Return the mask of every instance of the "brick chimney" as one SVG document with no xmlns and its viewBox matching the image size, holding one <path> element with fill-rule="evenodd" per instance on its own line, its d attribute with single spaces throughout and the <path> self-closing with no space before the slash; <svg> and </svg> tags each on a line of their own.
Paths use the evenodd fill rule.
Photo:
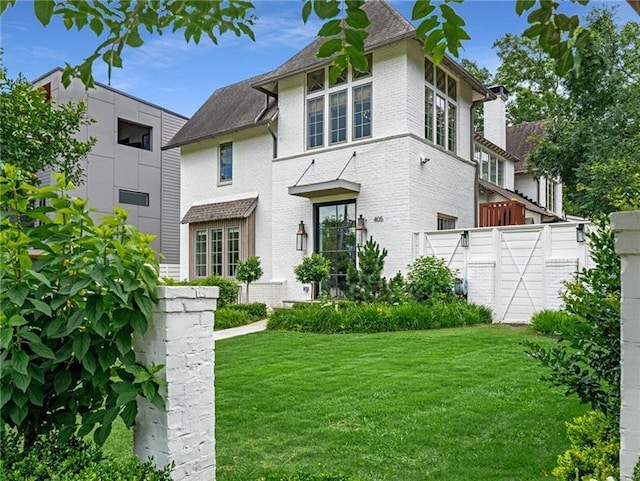
<svg viewBox="0 0 640 481">
<path fill-rule="evenodd" d="M 503 149 L 506 149 L 506 101 L 508 100 L 509 92 L 504 86 L 500 85 L 489 88 L 496 95 L 497 99 L 488 101 L 484 103 L 484 136 L 485 138 Z"/>
</svg>

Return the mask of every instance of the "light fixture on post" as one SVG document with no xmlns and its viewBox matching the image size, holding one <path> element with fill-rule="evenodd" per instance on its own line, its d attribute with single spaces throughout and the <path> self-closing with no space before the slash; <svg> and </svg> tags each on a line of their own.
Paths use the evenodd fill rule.
<svg viewBox="0 0 640 481">
<path fill-rule="evenodd" d="M 460 239 L 460 245 L 463 247 L 469 247 L 469 231 L 467 230 L 465 230 L 461 232 Z"/>
<path fill-rule="evenodd" d="M 581 243 L 585 242 L 585 226 L 583 223 L 579 223 L 576 227 L 576 242 Z"/>
<path fill-rule="evenodd" d="M 307 234 L 305 228 L 304 222 L 301 220 L 296 235 L 296 249 L 299 251 L 306 251 L 307 245 Z"/>
<path fill-rule="evenodd" d="M 365 221 L 361 213 L 357 220 L 356 227 L 355 227 L 357 234 L 357 243 L 360 247 L 365 244 L 367 239 L 367 229 Z"/>
</svg>

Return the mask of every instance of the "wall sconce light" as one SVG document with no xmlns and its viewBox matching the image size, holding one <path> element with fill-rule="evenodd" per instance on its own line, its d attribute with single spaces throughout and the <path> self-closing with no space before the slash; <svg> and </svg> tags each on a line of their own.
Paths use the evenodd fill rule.
<svg viewBox="0 0 640 481">
<path fill-rule="evenodd" d="M 365 245 L 367 238 L 367 229 L 365 221 L 361 213 L 357 219 L 357 223 L 355 228 L 357 233 L 357 245 Z"/>
<path fill-rule="evenodd" d="M 460 239 L 460 245 L 463 247 L 469 247 L 469 231 L 467 230 L 465 230 L 461 232 Z"/>
<path fill-rule="evenodd" d="M 576 242 L 581 243 L 585 242 L 585 226 L 583 223 L 579 223 L 576 227 Z"/>
<path fill-rule="evenodd" d="M 296 235 L 296 249 L 299 251 L 306 251 L 307 245 L 307 234 L 305 228 L 304 222 L 301 220 Z"/>
</svg>

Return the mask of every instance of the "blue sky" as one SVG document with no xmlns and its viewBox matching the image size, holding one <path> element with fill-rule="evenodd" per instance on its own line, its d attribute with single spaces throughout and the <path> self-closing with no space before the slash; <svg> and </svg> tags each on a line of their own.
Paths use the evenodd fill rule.
<svg viewBox="0 0 640 481">
<path fill-rule="evenodd" d="M 141 48 L 128 50 L 124 56 L 124 69 L 114 69 L 111 81 L 113 87 L 186 116 L 191 116 L 215 89 L 276 68 L 312 40 L 320 25 L 316 20 L 304 25 L 300 15 L 302 1 L 255 0 L 257 20 L 255 28 L 256 43 L 249 39 L 226 35 L 221 38 L 217 47 L 204 37 L 199 45 L 187 44 L 181 35 L 166 34 L 161 37 L 148 37 Z M 99 42 L 89 29 L 67 31 L 59 18 L 54 18 L 49 26 L 43 28 L 33 15 L 33 1 L 19 0 L 17 6 L 6 11 L 1 20 L 1 35 L 4 64 L 12 77 L 22 72 L 30 81 L 66 62 L 75 65 L 91 54 Z M 498 64 L 497 54 L 491 49 L 494 42 L 507 33 L 521 33 L 526 27 L 526 20 L 515 15 L 514 1 L 467 0 L 455 8 L 466 21 L 471 40 L 465 43 L 460 58 L 469 58 L 494 71 Z M 606 4 L 619 5 L 618 16 L 621 21 L 640 20 L 637 15 L 625 1 L 609 0 Z M 409 19 L 413 1 L 403 0 L 391 0 L 391 4 Z M 590 9 L 566 2 L 561 8 L 567 13 L 585 15 Z M 106 66 L 98 61 L 94 68 L 94 76 L 99 82 L 107 83 Z"/>
</svg>

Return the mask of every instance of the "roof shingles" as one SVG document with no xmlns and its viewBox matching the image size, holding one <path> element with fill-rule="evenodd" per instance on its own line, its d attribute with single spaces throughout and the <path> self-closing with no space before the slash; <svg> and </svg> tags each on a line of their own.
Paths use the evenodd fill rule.
<svg viewBox="0 0 640 481">
<path fill-rule="evenodd" d="M 251 214 L 257 202 L 257 197 L 250 198 L 232 201 L 212 203 L 192 206 L 181 221 L 182 224 L 217 221 L 222 220 L 244 218 Z"/>
</svg>

